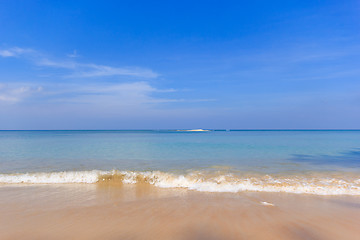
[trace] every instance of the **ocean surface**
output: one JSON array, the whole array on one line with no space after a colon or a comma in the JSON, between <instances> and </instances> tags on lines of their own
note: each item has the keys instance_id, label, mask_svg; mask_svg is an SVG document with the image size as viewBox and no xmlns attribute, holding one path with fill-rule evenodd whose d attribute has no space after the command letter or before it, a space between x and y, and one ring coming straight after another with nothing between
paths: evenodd
<instances>
[{"instance_id":1,"label":"ocean surface","mask_svg":"<svg viewBox=\"0 0 360 240\"><path fill-rule=\"evenodd\" d=\"M12 184L56 184L79 183L90 184L118 182L124 184L133 184L144 182L163 188L182 188L199 191L214 192L240 192L245 191L286 192L302 194L337 195L360 195L360 131L340 130L296 130L281 131L243 130L194 132L162 130L127 131L0 131L0 187Z\"/></svg>"}]
</instances>

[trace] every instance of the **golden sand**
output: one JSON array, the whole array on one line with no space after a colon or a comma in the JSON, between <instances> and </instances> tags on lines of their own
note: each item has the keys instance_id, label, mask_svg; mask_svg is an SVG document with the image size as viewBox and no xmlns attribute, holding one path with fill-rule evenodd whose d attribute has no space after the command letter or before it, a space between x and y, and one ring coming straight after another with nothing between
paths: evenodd
<instances>
[{"instance_id":1,"label":"golden sand","mask_svg":"<svg viewBox=\"0 0 360 240\"><path fill-rule=\"evenodd\" d=\"M254 192L236 193L203 193L181 189L161 189L148 184L122 185L124 184L69 184L65 185L6 185L0 186L0 239L136 239L202 239L206 240L219 239L358 239L360 235L360 196L323 196L277 193L258 193Z\"/></svg>"}]
</instances>

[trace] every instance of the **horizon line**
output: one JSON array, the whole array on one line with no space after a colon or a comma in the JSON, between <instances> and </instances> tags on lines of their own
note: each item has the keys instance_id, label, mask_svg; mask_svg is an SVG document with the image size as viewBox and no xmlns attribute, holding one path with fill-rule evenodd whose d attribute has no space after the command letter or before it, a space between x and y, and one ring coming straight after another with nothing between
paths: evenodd
<instances>
[{"instance_id":1,"label":"horizon line","mask_svg":"<svg viewBox=\"0 0 360 240\"><path fill-rule=\"evenodd\" d=\"M306 128L302 129L302 128L297 129L297 128L291 129L293 128L275 129L264 129L260 128L258 129L254 128L248 129L240 129L232 128L234 129L216 128L205 128L202 130L221 131L360 131L360 127L359 129L350 129L335 128L331 129L311 128ZM177 129L0 129L0 131L170 131L185 130L189 130L191 129L179 128Z\"/></svg>"}]
</instances>

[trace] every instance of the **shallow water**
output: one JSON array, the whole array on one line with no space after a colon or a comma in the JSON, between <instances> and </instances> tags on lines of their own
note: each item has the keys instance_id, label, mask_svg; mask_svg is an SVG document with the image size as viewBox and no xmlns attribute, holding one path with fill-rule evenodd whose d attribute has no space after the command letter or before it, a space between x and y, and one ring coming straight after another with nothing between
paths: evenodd
<instances>
[{"instance_id":1,"label":"shallow water","mask_svg":"<svg viewBox=\"0 0 360 240\"><path fill-rule=\"evenodd\" d=\"M345 194L360 195L360 131L219 131L199 132L157 131L0 131L0 184L19 183L95 183L110 178L129 183L144 181L159 187L178 187L201 191L220 192L262 191L340 195Z\"/></svg>"},{"instance_id":2,"label":"shallow water","mask_svg":"<svg viewBox=\"0 0 360 240\"><path fill-rule=\"evenodd\" d=\"M360 131L232 131L188 132L166 131L0 131L0 160L2 172L18 172L43 170L52 171L77 170L90 170L94 169L105 170L113 169L126 170L156 170L165 171L178 169L182 170L215 166L228 166L238 170L267 172L265 173L310 170L319 170L360 169Z\"/></svg>"}]
</instances>

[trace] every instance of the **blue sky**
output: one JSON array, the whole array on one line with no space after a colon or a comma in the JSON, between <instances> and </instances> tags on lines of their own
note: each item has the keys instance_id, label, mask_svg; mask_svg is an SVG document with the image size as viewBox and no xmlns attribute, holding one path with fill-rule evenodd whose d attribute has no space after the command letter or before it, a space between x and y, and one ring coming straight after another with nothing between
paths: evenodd
<instances>
[{"instance_id":1,"label":"blue sky","mask_svg":"<svg viewBox=\"0 0 360 240\"><path fill-rule=\"evenodd\" d=\"M186 128L291 129L333 128L350 129L360 129L360 1L155 1L4 1L0 2L0 129L169 129Z\"/></svg>"}]
</instances>

